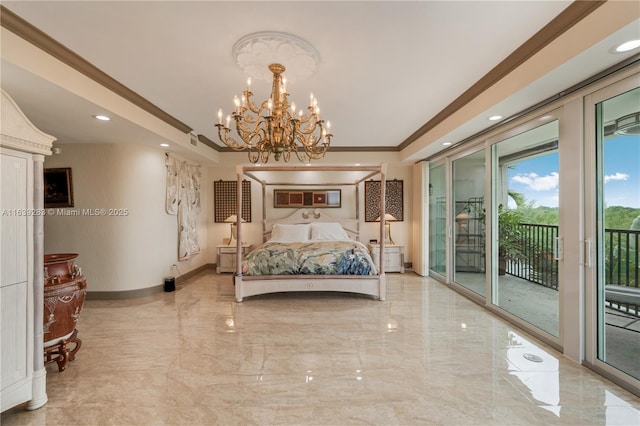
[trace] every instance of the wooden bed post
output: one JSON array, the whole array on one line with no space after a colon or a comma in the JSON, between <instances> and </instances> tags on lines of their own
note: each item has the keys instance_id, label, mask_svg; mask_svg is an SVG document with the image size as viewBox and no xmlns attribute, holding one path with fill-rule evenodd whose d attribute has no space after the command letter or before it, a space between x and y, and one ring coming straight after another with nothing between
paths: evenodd
<instances>
[{"instance_id":1,"label":"wooden bed post","mask_svg":"<svg viewBox=\"0 0 640 426\"><path fill-rule=\"evenodd\" d=\"M380 209L380 238L379 263L380 275L384 275L384 261L385 241L385 229L386 223L385 219L386 213L386 184L387 164L382 162L380 174L381 184Z\"/></svg>"},{"instance_id":2,"label":"wooden bed post","mask_svg":"<svg viewBox=\"0 0 640 426\"><path fill-rule=\"evenodd\" d=\"M266 195L266 183L263 181L261 181L262 197L262 243L266 242L266 231L267 233L266 224L266 205L265 201Z\"/></svg>"},{"instance_id":3,"label":"wooden bed post","mask_svg":"<svg viewBox=\"0 0 640 426\"><path fill-rule=\"evenodd\" d=\"M236 216L237 220L236 225L236 276L242 276L242 232L241 228L242 216L242 189L243 167L241 163L236 166L237 181L236 208Z\"/></svg>"},{"instance_id":4,"label":"wooden bed post","mask_svg":"<svg viewBox=\"0 0 640 426\"><path fill-rule=\"evenodd\" d=\"M359 237L360 233L360 225L359 204L360 206L359 199L359 190L360 182L358 181L354 184L355 188L355 196L356 206L355 217L357 221L356 229L358 237L358 242L360 239Z\"/></svg>"}]
</instances>

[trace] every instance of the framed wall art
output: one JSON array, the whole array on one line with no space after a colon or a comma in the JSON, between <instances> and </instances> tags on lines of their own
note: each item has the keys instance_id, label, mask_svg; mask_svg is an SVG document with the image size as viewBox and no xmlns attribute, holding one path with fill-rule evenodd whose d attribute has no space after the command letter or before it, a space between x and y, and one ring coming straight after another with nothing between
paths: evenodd
<instances>
[{"instance_id":1,"label":"framed wall art","mask_svg":"<svg viewBox=\"0 0 640 426\"><path fill-rule=\"evenodd\" d=\"M390 214L398 221L403 221L404 216L403 205L403 180L394 180L386 180L386 198L385 205L386 213ZM377 218L381 216L380 211L381 181L377 180L364 181L365 187L365 222L375 222Z\"/></svg>"},{"instance_id":2,"label":"framed wall art","mask_svg":"<svg viewBox=\"0 0 640 426\"><path fill-rule=\"evenodd\" d=\"M223 222L229 217L236 214L237 184L237 180L229 181L218 180L214 182L214 220L216 223ZM247 180L242 180L242 219L246 222L251 222L251 182Z\"/></svg>"},{"instance_id":3,"label":"framed wall art","mask_svg":"<svg viewBox=\"0 0 640 426\"><path fill-rule=\"evenodd\" d=\"M44 170L44 208L67 207L74 207L73 189L72 180L72 172L71 168L49 168Z\"/></svg>"},{"instance_id":4,"label":"framed wall art","mask_svg":"<svg viewBox=\"0 0 640 426\"><path fill-rule=\"evenodd\" d=\"M316 207L341 208L341 189L319 190L289 189L274 189L274 208L281 208Z\"/></svg>"}]
</instances>

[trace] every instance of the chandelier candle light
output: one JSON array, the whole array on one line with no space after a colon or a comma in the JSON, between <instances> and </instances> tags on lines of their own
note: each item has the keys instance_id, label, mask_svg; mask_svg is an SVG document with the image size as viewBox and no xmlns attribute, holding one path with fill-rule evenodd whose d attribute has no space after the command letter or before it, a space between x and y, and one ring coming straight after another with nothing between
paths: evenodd
<instances>
[{"instance_id":1,"label":"chandelier candle light","mask_svg":"<svg viewBox=\"0 0 640 426\"><path fill-rule=\"evenodd\" d=\"M301 109L297 110L294 102L288 103L288 94L286 90L286 78L282 75L286 69L283 65L274 63L268 66L273 75L272 97L262 102L258 108L251 100L251 77L247 81L247 87L241 98L234 97L235 108L232 115L226 115L226 124L223 124L223 109L218 109L218 135L221 142L236 151L247 150L250 163L267 163L272 153L275 161L282 159L287 163L293 151L301 162L323 158L329 146L332 135L330 131L330 122L319 119L320 110L315 97L311 94L307 115ZM229 135L231 118L235 121L235 128L240 140L235 139Z\"/></svg>"}]
</instances>

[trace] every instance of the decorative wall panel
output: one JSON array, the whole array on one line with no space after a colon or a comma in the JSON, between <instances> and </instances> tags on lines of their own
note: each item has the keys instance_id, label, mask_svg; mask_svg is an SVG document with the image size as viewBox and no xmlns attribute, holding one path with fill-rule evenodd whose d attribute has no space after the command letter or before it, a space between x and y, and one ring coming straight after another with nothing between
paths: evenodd
<instances>
[{"instance_id":1,"label":"decorative wall panel","mask_svg":"<svg viewBox=\"0 0 640 426\"><path fill-rule=\"evenodd\" d=\"M227 181L219 180L214 182L214 216L215 222L223 222L230 216L236 214L237 196L237 181ZM246 222L251 222L251 182L247 180L242 180L242 219Z\"/></svg>"},{"instance_id":2,"label":"decorative wall panel","mask_svg":"<svg viewBox=\"0 0 640 426\"><path fill-rule=\"evenodd\" d=\"M386 180L386 197L385 206L386 212L394 216L397 221L404 221L403 204L403 180ZM365 187L365 222L374 222L377 218L381 216L380 211L381 181L377 180L364 181Z\"/></svg>"}]
</instances>

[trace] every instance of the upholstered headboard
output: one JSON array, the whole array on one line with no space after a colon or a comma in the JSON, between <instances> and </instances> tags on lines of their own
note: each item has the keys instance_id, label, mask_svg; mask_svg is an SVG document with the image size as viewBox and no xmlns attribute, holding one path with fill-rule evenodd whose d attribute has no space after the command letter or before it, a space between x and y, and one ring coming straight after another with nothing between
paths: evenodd
<instances>
[{"instance_id":1,"label":"upholstered headboard","mask_svg":"<svg viewBox=\"0 0 640 426\"><path fill-rule=\"evenodd\" d=\"M359 237L358 220L333 217L320 209L299 209L289 216L284 218L269 220L264 220L263 241L268 241L271 237L273 225L277 223L284 224L301 224L322 222L329 223L339 223L351 239L358 241Z\"/></svg>"}]
</instances>

